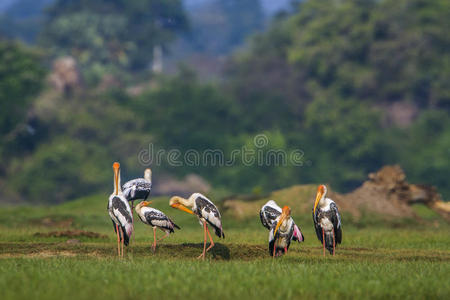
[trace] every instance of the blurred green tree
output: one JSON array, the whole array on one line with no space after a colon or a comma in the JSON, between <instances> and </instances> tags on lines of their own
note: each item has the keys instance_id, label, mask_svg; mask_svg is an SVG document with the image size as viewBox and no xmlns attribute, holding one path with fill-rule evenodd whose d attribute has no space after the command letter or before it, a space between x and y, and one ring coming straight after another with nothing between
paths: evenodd
<instances>
[{"instance_id":1,"label":"blurred green tree","mask_svg":"<svg viewBox=\"0 0 450 300\"><path fill-rule=\"evenodd\" d=\"M187 28L187 19L183 10L181 0L100 0L96 1L74 0L58 0L48 9L47 18L41 37L41 44L49 49L54 56L67 55L73 55L81 65L83 71L87 72L88 78L93 82L107 72L111 73L119 70L140 71L147 69L153 55L153 47L158 46L166 47L167 43L173 40L177 31L181 31Z\"/></svg>"},{"instance_id":2,"label":"blurred green tree","mask_svg":"<svg viewBox=\"0 0 450 300\"><path fill-rule=\"evenodd\" d=\"M15 139L17 134L22 129L18 126L24 122L31 99L42 89L45 71L40 62L41 56L36 50L28 48L19 43L4 40L0 40L0 137L0 154L4 159L8 152L5 147ZM0 161L0 169L5 160Z\"/></svg>"}]
</instances>

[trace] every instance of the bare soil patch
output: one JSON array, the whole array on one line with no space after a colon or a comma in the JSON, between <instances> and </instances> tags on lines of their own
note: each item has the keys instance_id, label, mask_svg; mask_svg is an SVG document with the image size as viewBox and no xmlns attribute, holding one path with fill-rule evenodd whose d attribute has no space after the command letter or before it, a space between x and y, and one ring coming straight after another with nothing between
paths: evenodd
<instances>
[{"instance_id":1,"label":"bare soil patch","mask_svg":"<svg viewBox=\"0 0 450 300\"><path fill-rule=\"evenodd\" d=\"M81 237L95 238L102 239L106 239L107 237L108 236L102 234L90 231L76 230L68 230L64 231L55 231L42 233L40 232L35 233L34 236L41 237L66 237L70 238Z\"/></svg>"}]
</instances>

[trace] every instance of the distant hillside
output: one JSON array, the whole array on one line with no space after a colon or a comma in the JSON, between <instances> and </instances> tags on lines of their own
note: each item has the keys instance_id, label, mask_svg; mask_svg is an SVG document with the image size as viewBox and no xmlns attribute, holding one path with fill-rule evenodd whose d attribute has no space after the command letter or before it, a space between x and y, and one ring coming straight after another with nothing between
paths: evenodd
<instances>
[{"instance_id":1,"label":"distant hillside","mask_svg":"<svg viewBox=\"0 0 450 300\"><path fill-rule=\"evenodd\" d=\"M377 221L384 220L398 222L408 219L421 222L425 219L440 220L440 216L450 222L450 203L443 202L434 187L410 184L406 182L404 173L399 166L386 166L376 173L369 174L369 179L360 187L348 194L339 194L329 188L327 196L337 203L342 214L351 218L352 222L365 221L364 216L374 216ZM287 205L291 207L293 215L302 218L310 218L318 185L296 185L291 187L275 191L269 195L261 198L249 200L244 197L235 197L225 200L224 205L229 214L239 219L243 219L255 217L264 203L271 199L275 200L280 206ZM413 207L414 204L425 204L429 209ZM431 213L430 209L436 213Z\"/></svg>"}]
</instances>

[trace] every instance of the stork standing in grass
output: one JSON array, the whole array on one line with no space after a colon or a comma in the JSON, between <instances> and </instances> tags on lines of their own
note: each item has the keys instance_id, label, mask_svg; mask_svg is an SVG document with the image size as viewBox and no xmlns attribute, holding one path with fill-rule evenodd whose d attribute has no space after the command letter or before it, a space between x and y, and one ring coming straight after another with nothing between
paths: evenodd
<instances>
[{"instance_id":1,"label":"stork standing in grass","mask_svg":"<svg viewBox=\"0 0 450 300\"><path fill-rule=\"evenodd\" d=\"M110 195L107 208L112 221L114 226L115 231L117 235L118 247L118 253L119 257L123 257L123 248L129 244L129 239L133 231L132 220L132 212L128 202L123 195L120 183L120 165L117 161L113 164L114 176L114 192Z\"/></svg>"},{"instance_id":2,"label":"stork standing in grass","mask_svg":"<svg viewBox=\"0 0 450 300\"><path fill-rule=\"evenodd\" d=\"M336 204L333 200L326 198L327 190L326 185L319 185L313 209L313 218L316 234L319 240L323 245L323 253L325 257L325 249L327 249L334 257L336 245L341 243L342 239L341 218Z\"/></svg>"},{"instance_id":3,"label":"stork standing in grass","mask_svg":"<svg viewBox=\"0 0 450 300\"><path fill-rule=\"evenodd\" d=\"M139 178L131 180L125 183L122 187L124 196L127 200L132 202L132 208L134 208L134 200L141 199L145 201L148 197L150 193L152 187L152 183L151 179L152 173L150 168L147 168L144 172L144 178Z\"/></svg>"},{"instance_id":4,"label":"stork standing in grass","mask_svg":"<svg viewBox=\"0 0 450 300\"><path fill-rule=\"evenodd\" d=\"M277 204L274 200L270 200L265 204L264 204L260 211L260 219L263 226L270 230L273 224L276 220L281 214L282 210ZM294 230L292 238L293 241L302 242L304 242L304 237L299 227L294 223Z\"/></svg>"},{"instance_id":5,"label":"stork standing in grass","mask_svg":"<svg viewBox=\"0 0 450 300\"><path fill-rule=\"evenodd\" d=\"M214 245L211 235L209 231L208 224L214 228L216 234L220 239L220 237L225 238L225 236L222 228L221 217L220 213L216 206L205 196L200 193L194 193L187 199L181 197L175 196L171 198L169 203L171 207L193 214L197 215L200 223L203 227L204 231L204 245L202 254L198 258L205 259L205 253L211 249ZM209 236L210 242L210 246L206 249L207 235ZM191 209L187 208L190 207Z\"/></svg>"},{"instance_id":6,"label":"stork standing in grass","mask_svg":"<svg viewBox=\"0 0 450 300\"><path fill-rule=\"evenodd\" d=\"M152 186L152 180L151 182L152 173L150 168L147 168L144 172L144 178L139 178L128 181L122 186L124 196L127 200L131 202L131 209L133 214L134 205L134 201L138 199L143 199L145 202L150 194ZM134 227L134 219L133 221L133 229ZM134 234L133 236L133 243L134 241Z\"/></svg>"},{"instance_id":7,"label":"stork standing in grass","mask_svg":"<svg viewBox=\"0 0 450 300\"><path fill-rule=\"evenodd\" d=\"M152 201L143 201L136 205L135 210L142 222L153 227L153 241L152 248L154 253L156 248L156 243L169 236L169 234L174 232L174 228L180 229L180 227L176 224L162 212L154 208L147 207ZM165 232L164 236L158 240L156 240L156 229L158 228Z\"/></svg>"},{"instance_id":8,"label":"stork standing in grass","mask_svg":"<svg viewBox=\"0 0 450 300\"><path fill-rule=\"evenodd\" d=\"M291 217L291 210L289 206L284 206L281 213L275 220L272 224L270 229L269 236L269 253L274 257L286 254L289 248L292 238L293 240L296 225Z\"/></svg>"}]
</instances>

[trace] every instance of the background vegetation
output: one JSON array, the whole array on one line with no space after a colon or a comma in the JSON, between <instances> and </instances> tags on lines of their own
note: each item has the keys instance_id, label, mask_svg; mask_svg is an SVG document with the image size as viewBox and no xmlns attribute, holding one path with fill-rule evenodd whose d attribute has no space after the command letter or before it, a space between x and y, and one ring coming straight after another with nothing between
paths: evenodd
<instances>
[{"instance_id":1,"label":"background vegetation","mask_svg":"<svg viewBox=\"0 0 450 300\"><path fill-rule=\"evenodd\" d=\"M449 198L450 146L450 64L448 27L450 4L444 0L302 1L271 19L270 24L258 1L211 1L212 20L226 19L219 34L214 26L199 27L198 22L178 0L112 1L56 1L41 1L37 11L46 7L36 28L26 26L28 33L3 26L4 36L0 42L0 173L1 199L51 203L62 202L84 195L110 190L111 161L122 161L125 179L141 175L143 167L138 161L138 153L150 143L161 149L222 149L227 153L244 145L252 147L255 134L265 133L269 138L269 147L290 151L300 148L304 153L304 166L244 166L240 163L227 167L175 167L165 164L153 166L154 174L180 176L194 172L206 178L216 189L224 189L229 193L262 192L299 183L327 182L343 193L359 185L367 174L385 164L400 163L411 181L435 185L445 198ZM182 33L200 55L222 55L223 69L209 75L217 79L212 81L196 75L196 68L181 67L176 74L155 74L150 71L154 46L160 46L167 57L180 55L183 49L170 46ZM75 58L83 82L73 93L58 93L45 82L45 74L50 72L52 59L69 55ZM23 38L30 44L26 45L11 38ZM228 7L239 3L239 10ZM210 44L209 40L218 40L218 45Z\"/></svg>"}]
</instances>

